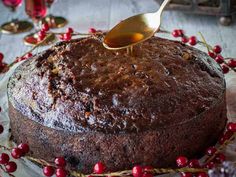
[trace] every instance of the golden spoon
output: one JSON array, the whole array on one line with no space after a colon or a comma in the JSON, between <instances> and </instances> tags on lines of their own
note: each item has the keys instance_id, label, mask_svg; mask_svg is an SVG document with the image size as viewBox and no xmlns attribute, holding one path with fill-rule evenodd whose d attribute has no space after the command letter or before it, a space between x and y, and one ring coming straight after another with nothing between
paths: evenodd
<instances>
[{"instance_id":1,"label":"golden spoon","mask_svg":"<svg viewBox=\"0 0 236 177\"><path fill-rule=\"evenodd\" d=\"M125 48L132 46L136 44L144 41L152 37L159 28L161 23L161 15L163 11L166 6L170 1L171 0L164 0L159 9L159 10L153 13L149 13L141 14L130 17L116 25L116 26L107 33L104 39L103 44L107 49L113 50Z\"/></svg>"}]
</instances>

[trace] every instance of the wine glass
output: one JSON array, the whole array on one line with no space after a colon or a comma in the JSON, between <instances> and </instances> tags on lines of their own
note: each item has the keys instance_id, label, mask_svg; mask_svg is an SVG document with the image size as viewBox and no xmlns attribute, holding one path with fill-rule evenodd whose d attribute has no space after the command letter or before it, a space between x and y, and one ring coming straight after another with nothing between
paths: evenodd
<instances>
[{"instance_id":1,"label":"wine glass","mask_svg":"<svg viewBox=\"0 0 236 177\"><path fill-rule=\"evenodd\" d=\"M25 37L24 40L25 44L30 45L35 45L39 42L41 42L38 39L38 34L40 22L46 15L47 11L47 9L46 5L45 0L25 0L25 9L26 13L33 21L35 26L36 32L30 34ZM54 37L55 39L55 36Z\"/></svg>"},{"instance_id":2,"label":"wine glass","mask_svg":"<svg viewBox=\"0 0 236 177\"><path fill-rule=\"evenodd\" d=\"M56 2L56 0L44 0L46 1L46 5L48 9L48 15L44 18L44 22L45 21L49 24L50 28L58 28L63 27L69 22L63 17L59 16L55 16L50 13L50 11L52 4Z\"/></svg>"},{"instance_id":3,"label":"wine glass","mask_svg":"<svg viewBox=\"0 0 236 177\"><path fill-rule=\"evenodd\" d=\"M31 30L33 27L32 23L31 23L27 21L15 19L14 18L9 22L5 22L7 23L2 24L0 28L1 28L2 32L12 34L24 32ZM2 3L7 7L13 12L15 12L17 8L18 7L22 4L22 0L2 0Z\"/></svg>"}]
</instances>

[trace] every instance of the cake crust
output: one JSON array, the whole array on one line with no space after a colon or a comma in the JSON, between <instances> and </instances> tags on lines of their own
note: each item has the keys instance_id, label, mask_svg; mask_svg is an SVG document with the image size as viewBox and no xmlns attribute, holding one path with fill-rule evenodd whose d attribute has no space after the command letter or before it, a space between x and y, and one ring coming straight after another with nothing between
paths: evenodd
<instances>
[{"instance_id":1,"label":"cake crust","mask_svg":"<svg viewBox=\"0 0 236 177\"><path fill-rule=\"evenodd\" d=\"M62 156L66 157L70 168L79 170L85 173L90 173L94 164L100 161L106 164L108 170L112 171L130 169L134 164L147 165L158 167L165 167L173 165L177 156L184 155L191 158L200 155L209 146L214 144L224 129L226 122L225 84L224 77L219 66L203 52L175 41L154 37L149 40L134 47L134 53L131 57L125 50L115 51L106 50L100 41L94 38L84 38L60 43L26 61L16 69L8 84L9 110L13 140L18 143L23 142L28 142L31 148L30 154L34 157L52 161L55 157Z\"/></svg>"}]
</instances>

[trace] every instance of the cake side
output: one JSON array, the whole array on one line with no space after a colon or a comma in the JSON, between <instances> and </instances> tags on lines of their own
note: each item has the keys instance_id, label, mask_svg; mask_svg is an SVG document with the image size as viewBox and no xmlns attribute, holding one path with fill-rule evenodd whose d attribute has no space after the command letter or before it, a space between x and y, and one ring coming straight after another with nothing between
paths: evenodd
<instances>
[{"instance_id":1,"label":"cake side","mask_svg":"<svg viewBox=\"0 0 236 177\"><path fill-rule=\"evenodd\" d=\"M30 119L35 121L45 126L59 130L65 130L71 132L104 132L109 133L142 132L180 124L187 121L210 109L214 105L221 101L225 91L224 77L220 70L220 68L211 58L201 51L174 41L154 37L149 40L139 45L135 46L133 56L127 55L126 50L116 51L110 51L105 49L100 41L90 38L75 40L68 42L63 42L42 53L41 53L19 66L9 81L8 92L9 100L15 108Z\"/></svg>"},{"instance_id":2,"label":"cake side","mask_svg":"<svg viewBox=\"0 0 236 177\"><path fill-rule=\"evenodd\" d=\"M53 161L55 157L64 156L67 161L70 169L75 169L87 174L92 173L93 165L99 161L103 162L109 171L115 171L129 169L135 164L144 165L150 165L156 167L169 167L174 166L176 157L183 154L189 158L196 158L205 153L206 148L215 144L224 129L227 120L226 115L226 109L225 98L222 96L222 101L213 107L192 120L175 126L142 132L135 133L113 134L109 134L101 132L94 132L76 133L60 130L53 129L42 125L28 118L16 109L9 102L9 112L11 119L11 128L12 138L16 143L27 142L30 147L30 155L33 157L49 161Z\"/></svg>"}]
</instances>

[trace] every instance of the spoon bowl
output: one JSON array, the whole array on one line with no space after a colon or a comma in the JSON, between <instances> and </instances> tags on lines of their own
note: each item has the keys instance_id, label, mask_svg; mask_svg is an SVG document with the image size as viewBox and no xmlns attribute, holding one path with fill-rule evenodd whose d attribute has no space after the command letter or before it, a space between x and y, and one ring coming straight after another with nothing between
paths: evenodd
<instances>
[{"instance_id":1,"label":"spoon bowl","mask_svg":"<svg viewBox=\"0 0 236 177\"><path fill-rule=\"evenodd\" d=\"M105 37L103 43L104 47L111 50L115 50L129 47L142 42L152 37L155 33L160 27L161 21L161 15L164 9L170 0L165 0L162 4L158 11L154 13L146 13L137 15L130 17L116 25L113 29L108 32Z\"/></svg>"}]
</instances>

